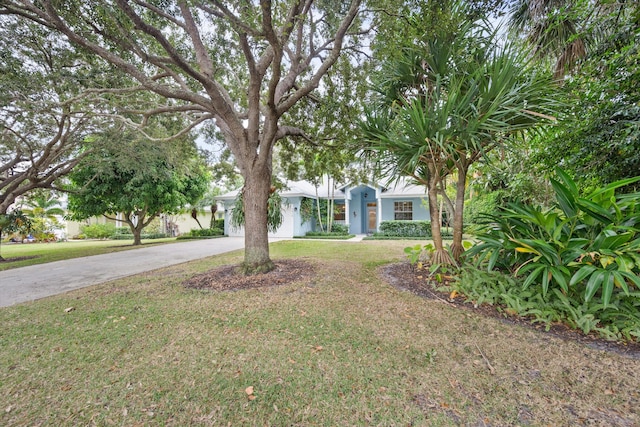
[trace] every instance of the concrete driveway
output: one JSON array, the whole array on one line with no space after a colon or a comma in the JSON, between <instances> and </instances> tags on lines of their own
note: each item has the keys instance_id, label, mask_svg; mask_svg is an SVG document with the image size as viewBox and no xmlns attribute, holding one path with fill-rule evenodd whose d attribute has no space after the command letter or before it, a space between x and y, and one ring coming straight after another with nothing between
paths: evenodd
<instances>
[{"instance_id":1,"label":"concrete driveway","mask_svg":"<svg viewBox=\"0 0 640 427\"><path fill-rule=\"evenodd\" d=\"M0 308L57 294L164 267L244 248L244 237L227 237L215 239L187 241L128 250L114 253L90 256L7 270L0 272Z\"/></svg>"}]
</instances>

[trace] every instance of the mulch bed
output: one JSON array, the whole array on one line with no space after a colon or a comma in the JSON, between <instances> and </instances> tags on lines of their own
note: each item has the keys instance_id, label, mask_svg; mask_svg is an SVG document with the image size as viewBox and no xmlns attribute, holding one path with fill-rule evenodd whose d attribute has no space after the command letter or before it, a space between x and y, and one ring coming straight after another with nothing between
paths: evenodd
<instances>
[{"instance_id":1,"label":"mulch bed","mask_svg":"<svg viewBox=\"0 0 640 427\"><path fill-rule=\"evenodd\" d=\"M466 302L463 295L451 300L449 293L437 291L434 287L426 278L428 272L415 270L410 263L404 262L387 265L381 268L381 274L388 283L396 288L409 291L424 298L438 300L453 307L471 311L484 316L493 317L503 322L519 325L556 336L564 340L576 341L592 348L612 352L631 358L640 360L640 343L622 343L606 340L594 334L586 335L565 325L559 324L552 325L549 331L545 330L546 326L532 323L530 319L514 316L505 317L505 313L499 312L495 306L484 304L477 306L470 302Z\"/></svg>"},{"instance_id":2,"label":"mulch bed","mask_svg":"<svg viewBox=\"0 0 640 427\"><path fill-rule=\"evenodd\" d=\"M312 277L314 273L314 269L313 265L306 261L295 259L289 260L279 260L274 262L276 268L270 272L246 276L238 273L238 265L223 266L192 277L183 283L188 288L216 291L232 291L264 287L279 286L286 285L296 281L300 281Z\"/></svg>"}]
</instances>

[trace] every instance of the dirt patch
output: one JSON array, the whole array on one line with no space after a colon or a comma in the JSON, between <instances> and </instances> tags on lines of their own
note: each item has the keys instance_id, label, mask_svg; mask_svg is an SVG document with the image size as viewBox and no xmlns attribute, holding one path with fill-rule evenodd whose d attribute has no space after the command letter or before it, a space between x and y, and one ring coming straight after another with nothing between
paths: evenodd
<instances>
[{"instance_id":1,"label":"dirt patch","mask_svg":"<svg viewBox=\"0 0 640 427\"><path fill-rule=\"evenodd\" d=\"M3 258L0 258L0 263L7 263L20 261L27 260L31 259L38 258L38 256L25 256L21 257Z\"/></svg>"},{"instance_id":2,"label":"dirt patch","mask_svg":"<svg viewBox=\"0 0 640 427\"><path fill-rule=\"evenodd\" d=\"M536 330L542 333L552 334L564 340L577 341L591 348L612 352L631 358L640 360L640 343L623 343L605 340L594 334L586 335L565 325L559 324L553 324L547 332L546 326L532 323L531 319L514 316L508 316L503 312L498 311L497 307L486 304L477 306L470 302L465 302L463 296L451 299L449 293L437 291L434 287L426 278L427 272L415 270L410 263L405 262L386 265L380 269L380 273L389 284L399 289L406 290L424 298L437 300L454 307L471 311L486 316L493 317L507 323L516 324Z\"/></svg>"},{"instance_id":3,"label":"dirt patch","mask_svg":"<svg viewBox=\"0 0 640 427\"><path fill-rule=\"evenodd\" d=\"M271 272L246 276L238 273L239 265L233 265L223 266L192 277L183 283L185 287L189 288L216 291L231 291L255 288L286 285L297 281L301 281L312 277L314 273L314 268L312 264L302 260L292 259L290 260L280 260L275 262L275 267Z\"/></svg>"}]
</instances>

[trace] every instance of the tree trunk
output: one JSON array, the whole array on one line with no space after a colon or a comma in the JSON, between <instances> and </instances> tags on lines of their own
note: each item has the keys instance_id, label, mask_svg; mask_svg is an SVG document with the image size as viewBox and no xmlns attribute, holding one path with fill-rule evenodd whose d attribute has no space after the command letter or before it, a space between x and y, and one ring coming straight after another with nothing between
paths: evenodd
<instances>
[{"instance_id":1,"label":"tree trunk","mask_svg":"<svg viewBox=\"0 0 640 427\"><path fill-rule=\"evenodd\" d=\"M134 222L134 217L131 212L124 212L125 221L128 225L133 235L134 239L133 246L137 246L142 244L141 241L141 232L144 227L143 225L142 218L138 217L136 222Z\"/></svg>"},{"instance_id":2,"label":"tree trunk","mask_svg":"<svg viewBox=\"0 0 640 427\"><path fill-rule=\"evenodd\" d=\"M317 213L318 223L320 228L320 232L324 232L324 228L323 223L321 210L320 203L320 199L318 193L318 186L316 186L316 204L315 202Z\"/></svg>"},{"instance_id":3,"label":"tree trunk","mask_svg":"<svg viewBox=\"0 0 640 427\"><path fill-rule=\"evenodd\" d=\"M441 223L439 219L438 198L437 200L438 190L438 180L437 176L438 172L438 168L434 165L429 165L430 172L428 189L429 211L430 212L432 237L435 247L435 251L432 257L433 264L448 265L454 264L452 259L444 247L441 231Z\"/></svg>"},{"instance_id":4,"label":"tree trunk","mask_svg":"<svg viewBox=\"0 0 640 427\"><path fill-rule=\"evenodd\" d=\"M456 262L459 261L464 249L462 243L464 227L463 215L466 184L466 180L468 169L468 165L465 163L458 168L458 174L453 224L453 235L452 254Z\"/></svg>"},{"instance_id":5,"label":"tree trunk","mask_svg":"<svg viewBox=\"0 0 640 427\"><path fill-rule=\"evenodd\" d=\"M133 246L137 246L142 244L141 241L141 230L136 227L135 226L132 230L134 238Z\"/></svg>"},{"instance_id":6,"label":"tree trunk","mask_svg":"<svg viewBox=\"0 0 640 427\"><path fill-rule=\"evenodd\" d=\"M245 274L252 274L270 271L275 267L269 256L269 246L267 224L267 207L271 184L271 174L269 164L262 167L256 164L252 170L245 177L244 197L245 231L245 256L242 271Z\"/></svg>"}]
</instances>

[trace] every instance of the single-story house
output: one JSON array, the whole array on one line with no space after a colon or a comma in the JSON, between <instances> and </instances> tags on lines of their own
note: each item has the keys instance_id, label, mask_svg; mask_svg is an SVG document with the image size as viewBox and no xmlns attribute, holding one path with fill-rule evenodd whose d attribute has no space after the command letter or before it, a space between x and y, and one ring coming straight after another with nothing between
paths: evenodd
<instances>
[{"instance_id":1,"label":"single-story house","mask_svg":"<svg viewBox=\"0 0 640 427\"><path fill-rule=\"evenodd\" d=\"M315 225L308 221L304 222L301 213L301 203L304 198L316 200L332 197L336 206L334 222L346 225L352 234L366 234L376 232L379 228L382 221L391 220L426 220L430 219L425 187L412 184L402 179L395 184L387 186L377 183L359 184L338 186L331 190L323 186L317 188L307 181L296 181L288 182L285 190L280 192L283 202L283 223L276 232L270 233L270 237L281 237L286 238L305 235L309 231L315 231ZM224 206L225 234L232 236L244 236L244 228L234 229L230 225L230 214L239 191L239 189L215 198Z\"/></svg>"}]
</instances>

